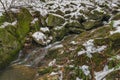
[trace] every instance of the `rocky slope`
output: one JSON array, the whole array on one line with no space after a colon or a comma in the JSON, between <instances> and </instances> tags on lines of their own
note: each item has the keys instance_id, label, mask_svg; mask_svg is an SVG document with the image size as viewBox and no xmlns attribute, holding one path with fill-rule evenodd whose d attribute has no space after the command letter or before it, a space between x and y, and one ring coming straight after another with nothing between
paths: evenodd
<instances>
[{"instance_id":1,"label":"rocky slope","mask_svg":"<svg viewBox=\"0 0 120 80\"><path fill-rule=\"evenodd\" d=\"M0 18L0 58L0 68L1 68L8 64L15 56L20 49L23 49L19 52L20 54L19 59L14 63L19 66L24 65L32 67L36 69L36 73L34 73L34 80L115 80L119 79L119 75L120 65L119 66L120 58L120 15L120 2L117 0L109 1L105 0L99 1L91 1L87 0L83 1L81 0L69 1L65 0L61 1L36 1L34 3L30 3L25 6L24 7L24 3L20 4L22 2L18 2L9 10L10 15L6 21L6 15L2 15ZM17 5L22 5L23 8ZM19 69L23 70L20 67Z\"/></svg>"}]
</instances>

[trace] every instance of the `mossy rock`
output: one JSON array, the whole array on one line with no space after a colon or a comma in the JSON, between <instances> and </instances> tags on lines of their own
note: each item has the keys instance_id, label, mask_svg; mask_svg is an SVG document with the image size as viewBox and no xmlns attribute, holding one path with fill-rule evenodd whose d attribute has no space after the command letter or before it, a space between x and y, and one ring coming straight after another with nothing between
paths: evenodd
<instances>
[{"instance_id":1,"label":"mossy rock","mask_svg":"<svg viewBox=\"0 0 120 80\"><path fill-rule=\"evenodd\" d=\"M103 22L94 20L90 20L85 22L84 21L83 25L86 30L92 29L93 28L98 27L102 25L102 23Z\"/></svg>"},{"instance_id":2,"label":"mossy rock","mask_svg":"<svg viewBox=\"0 0 120 80\"><path fill-rule=\"evenodd\" d=\"M31 32L35 32L40 30L41 24L40 26L39 21L34 22L36 23L31 23L30 28L31 28Z\"/></svg>"},{"instance_id":3,"label":"mossy rock","mask_svg":"<svg viewBox=\"0 0 120 80\"><path fill-rule=\"evenodd\" d=\"M69 33L73 33L78 34L84 32L86 30L79 28L71 27L67 30L69 30Z\"/></svg>"},{"instance_id":4,"label":"mossy rock","mask_svg":"<svg viewBox=\"0 0 120 80\"><path fill-rule=\"evenodd\" d=\"M21 48L21 44L20 43L15 36L14 37L11 33L7 32L8 31L3 28L0 28L0 69L4 67L9 64L9 62L13 60L15 57L15 56L20 49Z\"/></svg>"},{"instance_id":5,"label":"mossy rock","mask_svg":"<svg viewBox=\"0 0 120 80\"><path fill-rule=\"evenodd\" d=\"M120 33L116 33L112 35L108 38L111 40L112 43L112 46L118 48L116 47L120 47Z\"/></svg>"},{"instance_id":6,"label":"mossy rock","mask_svg":"<svg viewBox=\"0 0 120 80\"><path fill-rule=\"evenodd\" d=\"M59 41L64 38L64 37L68 32L68 28L67 30L64 26L62 27L61 28L56 30L52 30L50 31L52 36L53 36L53 43L55 41Z\"/></svg>"},{"instance_id":7,"label":"mossy rock","mask_svg":"<svg viewBox=\"0 0 120 80\"><path fill-rule=\"evenodd\" d=\"M42 69L41 67L38 71L39 75L43 75L49 73L51 73L53 71L52 67L46 67L48 68L44 67Z\"/></svg>"},{"instance_id":8,"label":"mossy rock","mask_svg":"<svg viewBox=\"0 0 120 80\"><path fill-rule=\"evenodd\" d=\"M120 13L118 13L112 17L112 20L120 20Z\"/></svg>"},{"instance_id":9,"label":"mossy rock","mask_svg":"<svg viewBox=\"0 0 120 80\"><path fill-rule=\"evenodd\" d=\"M79 21L75 20L71 21L68 21L70 22L66 23L65 27L69 28L70 27L74 27L83 28L82 24L79 23Z\"/></svg>"},{"instance_id":10,"label":"mossy rock","mask_svg":"<svg viewBox=\"0 0 120 80\"><path fill-rule=\"evenodd\" d=\"M26 36L30 29L30 24L32 17L28 10L24 8L23 8L19 11L21 12L17 14L17 24L15 26L11 25L9 25L4 28L0 28L0 69L5 67L6 66L14 59L15 59L15 58L17 54L21 48L25 40L25 36Z\"/></svg>"},{"instance_id":11,"label":"mossy rock","mask_svg":"<svg viewBox=\"0 0 120 80\"><path fill-rule=\"evenodd\" d=\"M47 26L53 27L62 25L65 21L65 20L62 16L55 14L51 14L53 13L49 14L48 15L48 16L46 20Z\"/></svg>"},{"instance_id":12,"label":"mossy rock","mask_svg":"<svg viewBox=\"0 0 120 80\"><path fill-rule=\"evenodd\" d=\"M30 29L30 23L32 20L32 16L29 11L25 8L22 8L20 11L20 13L18 13L17 18L18 23L17 24L17 28L16 33L18 36L19 40L23 39L29 31Z\"/></svg>"}]
</instances>

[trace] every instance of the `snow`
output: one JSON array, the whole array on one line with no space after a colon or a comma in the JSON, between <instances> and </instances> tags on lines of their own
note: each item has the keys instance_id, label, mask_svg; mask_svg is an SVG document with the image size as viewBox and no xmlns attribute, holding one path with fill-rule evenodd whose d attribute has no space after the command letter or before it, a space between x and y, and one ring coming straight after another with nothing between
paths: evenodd
<instances>
[{"instance_id":1,"label":"snow","mask_svg":"<svg viewBox=\"0 0 120 80\"><path fill-rule=\"evenodd\" d=\"M36 32L31 36L34 38L38 41L41 40L44 42L44 41L46 38L45 34L44 34L41 32Z\"/></svg>"},{"instance_id":2,"label":"snow","mask_svg":"<svg viewBox=\"0 0 120 80\"><path fill-rule=\"evenodd\" d=\"M95 41L92 39L89 40L82 45L85 47L85 51L83 48L83 50L78 52L78 56L82 55L82 54L86 53L89 58L93 57L92 56L92 53L96 53L96 52L100 53L102 51L106 48L108 47L104 45L102 46L97 46L96 48L93 42Z\"/></svg>"},{"instance_id":3,"label":"snow","mask_svg":"<svg viewBox=\"0 0 120 80\"><path fill-rule=\"evenodd\" d=\"M116 69L114 68L110 69L109 70L107 65L106 64L103 70L104 71L96 72L95 73L95 78L96 80L100 80L104 79L104 77L111 73L111 72L116 71L120 69L120 67Z\"/></svg>"},{"instance_id":4,"label":"snow","mask_svg":"<svg viewBox=\"0 0 120 80\"><path fill-rule=\"evenodd\" d=\"M79 68L82 69L82 70L87 77L90 73L89 68L89 66L85 65L84 65L81 67Z\"/></svg>"},{"instance_id":5,"label":"snow","mask_svg":"<svg viewBox=\"0 0 120 80\"><path fill-rule=\"evenodd\" d=\"M52 60L48 65L49 66L54 66L56 63L56 59Z\"/></svg>"},{"instance_id":6,"label":"snow","mask_svg":"<svg viewBox=\"0 0 120 80\"><path fill-rule=\"evenodd\" d=\"M59 72L60 75L59 80L63 80L63 73L64 72L60 71Z\"/></svg>"},{"instance_id":7,"label":"snow","mask_svg":"<svg viewBox=\"0 0 120 80\"><path fill-rule=\"evenodd\" d=\"M80 79L79 77L76 77L76 80L82 80L84 79Z\"/></svg>"},{"instance_id":8,"label":"snow","mask_svg":"<svg viewBox=\"0 0 120 80\"><path fill-rule=\"evenodd\" d=\"M30 23L35 24L36 21L38 21L38 18L36 18Z\"/></svg>"},{"instance_id":9,"label":"snow","mask_svg":"<svg viewBox=\"0 0 120 80\"><path fill-rule=\"evenodd\" d=\"M76 45L78 43L74 41L69 42L73 45Z\"/></svg>"},{"instance_id":10,"label":"snow","mask_svg":"<svg viewBox=\"0 0 120 80\"><path fill-rule=\"evenodd\" d=\"M70 68L73 68L75 66L73 65L69 65Z\"/></svg>"},{"instance_id":11,"label":"snow","mask_svg":"<svg viewBox=\"0 0 120 80\"><path fill-rule=\"evenodd\" d=\"M56 45L50 49L55 49L62 48L64 46L61 44L57 45Z\"/></svg>"},{"instance_id":12,"label":"snow","mask_svg":"<svg viewBox=\"0 0 120 80\"><path fill-rule=\"evenodd\" d=\"M40 30L44 32L49 32L49 28L47 27L41 27Z\"/></svg>"},{"instance_id":13,"label":"snow","mask_svg":"<svg viewBox=\"0 0 120 80\"><path fill-rule=\"evenodd\" d=\"M120 33L120 20L115 20L117 21L113 21L113 27L117 30L113 31L110 31L110 33L111 35L116 33Z\"/></svg>"},{"instance_id":14,"label":"snow","mask_svg":"<svg viewBox=\"0 0 120 80\"><path fill-rule=\"evenodd\" d=\"M51 72L50 75L51 76L57 75L59 73L57 72Z\"/></svg>"},{"instance_id":15,"label":"snow","mask_svg":"<svg viewBox=\"0 0 120 80\"><path fill-rule=\"evenodd\" d=\"M108 70L108 66L106 64L103 70L104 71L96 72L95 73L95 79L97 80L101 80L105 78L105 76L106 76L112 72L119 70L120 70L120 66L117 66L113 68L109 69ZM118 63L118 65L119 65L119 64Z\"/></svg>"},{"instance_id":16,"label":"snow","mask_svg":"<svg viewBox=\"0 0 120 80\"><path fill-rule=\"evenodd\" d=\"M0 27L0 28L4 28L10 25L15 26L17 23L17 21L15 21L11 23L8 22L4 22Z\"/></svg>"}]
</instances>

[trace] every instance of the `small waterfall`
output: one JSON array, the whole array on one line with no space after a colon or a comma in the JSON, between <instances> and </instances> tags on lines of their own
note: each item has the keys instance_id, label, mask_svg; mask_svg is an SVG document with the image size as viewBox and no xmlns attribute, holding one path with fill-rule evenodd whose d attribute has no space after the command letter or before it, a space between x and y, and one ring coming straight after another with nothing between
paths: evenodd
<instances>
[{"instance_id":1,"label":"small waterfall","mask_svg":"<svg viewBox=\"0 0 120 80\"><path fill-rule=\"evenodd\" d=\"M39 64L44 58L47 54L49 49L50 49L56 46L61 44L61 42L56 42L52 44L50 44L47 46L42 48L38 47L36 48L28 54L26 55L23 54L23 52L21 49L18 56L18 58L14 61L11 63L15 65L19 64L27 66L37 67ZM24 59L23 57L24 56Z\"/></svg>"}]
</instances>

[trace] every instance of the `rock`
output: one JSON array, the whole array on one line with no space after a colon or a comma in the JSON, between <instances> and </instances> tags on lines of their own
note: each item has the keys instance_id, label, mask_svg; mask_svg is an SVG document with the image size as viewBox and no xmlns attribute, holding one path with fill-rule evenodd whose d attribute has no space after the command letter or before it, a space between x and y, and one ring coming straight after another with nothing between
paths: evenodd
<instances>
[{"instance_id":1,"label":"rock","mask_svg":"<svg viewBox=\"0 0 120 80\"><path fill-rule=\"evenodd\" d=\"M112 35L108 38L112 41L112 46L115 47L119 47L120 45L120 33L116 33Z\"/></svg>"},{"instance_id":2,"label":"rock","mask_svg":"<svg viewBox=\"0 0 120 80\"><path fill-rule=\"evenodd\" d=\"M82 24L78 23L80 22L76 20L72 20L70 21L64 25L66 26L64 27L70 28L68 27L72 27L83 28Z\"/></svg>"},{"instance_id":3,"label":"rock","mask_svg":"<svg viewBox=\"0 0 120 80\"><path fill-rule=\"evenodd\" d=\"M113 16L111 20L120 20L120 13L117 13L117 14Z\"/></svg>"},{"instance_id":4,"label":"rock","mask_svg":"<svg viewBox=\"0 0 120 80\"><path fill-rule=\"evenodd\" d=\"M29 31L30 29L30 25L29 25L31 21L32 17L28 10L24 8L22 8L19 13L15 14L16 17L17 15L17 21L14 26L12 23L3 27L4 28L0 28L0 69L6 67L15 57L23 45L23 44L25 41L25 37Z\"/></svg>"},{"instance_id":5,"label":"rock","mask_svg":"<svg viewBox=\"0 0 120 80\"><path fill-rule=\"evenodd\" d=\"M55 13L56 14L63 16L66 14L64 12L60 10L56 10Z\"/></svg>"},{"instance_id":6,"label":"rock","mask_svg":"<svg viewBox=\"0 0 120 80\"><path fill-rule=\"evenodd\" d=\"M25 8L23 8L19 11L21 12L17 14L17 22L18 20L17 26L16 33L19 39L19 40L23 39L30 30L30 24L32 20L32 16L29 11Z\"/></svg>"},{"instance_id":7,"label":"rock","mask_svg":"<svg viewBox=\"0 0 120 80\"><path fill-rule=\"evenodd\" d=\"M88 30L102 25L102 22L100 21L91 20L84 22L83 25L86 30Z\"/></svg>"},{"instance_id":8,"label":"rock","mask_svg":"<svg viewBox=\"0 0 120 80\"><path fill-rule=\"evenodd\" d=\"M39 31L40 27L41 27L39 22L38 18L37 18L33 19L33 20L30 25L31 30L32 32Z\"/></svg>"},{"instance_id":9,"label":"rock","mask_svg":"<svg viewBox=\"0 0 120 80\"><path fill-rule=\"evenodd\" d=\"M48 16L46 20L47 26L53 27L62 25L65 21L65 20L62 16L55 14L51 14L53 13L49 14L48 15Z\"/></svg>"},{"instance_id":10,"label":"rock","mask_svg":"<svg viewBox=\"0 0 120 80\"><path fill-rule=\"evenodd\" d=\"M67 30L69 30L69 33L73 33L78 34L84 32L86 30L79 28L71 27Z\"/></svg>"},{"instance_id":11,"label":"rock","mask_svg":"<svg viewBox=\"0 0 120 80\"><path fill-rule=\"evenodd\" d=\"M60 26L56 27L52 30L51 31L53 38L53 42L56 41L58 41L64 38L64 36L68 33L68 29L65 28L65 26Z\"/></svg>"},{"instance_id":12,"label":"rock","mask_svg":"<svg viewBox=\"0 0 120 80\"><path fill-rule=\"evenodd\" d=\"M50 80L59 80L59 75L55 75L51 76L49 75L45 75L43 76L38 78L37 80L47 80L45 79Z\"/></svg>"},{"instance_id":13,"label":"rock","mask_svg":"<svg viewBox=\"0 0 120 80\"><path fill-rule=\"evenodd\" d=\"M16 37L8 32L6 32L8 31L3 28L0 28L0 69L5 67L6 66L11 62L9 61L12 61L19 50L20 50L21 46L20 42L18 41Z\"/></svg>"},{"instance_id":14,"label":"rock","mask_svg":"<svg viewBox=\"0 0 120 80\"><path fill-rule=\"evenodd\" d=\"M35 32L35 34L34 32L32 36L33 38L38 44L45 45L47 44L46 39L47 41L47 38L45 34L41 32Z\"/></svg>"}]
</instances>

